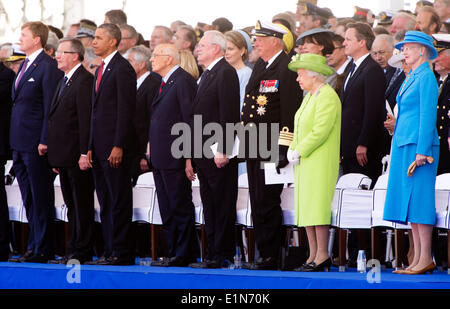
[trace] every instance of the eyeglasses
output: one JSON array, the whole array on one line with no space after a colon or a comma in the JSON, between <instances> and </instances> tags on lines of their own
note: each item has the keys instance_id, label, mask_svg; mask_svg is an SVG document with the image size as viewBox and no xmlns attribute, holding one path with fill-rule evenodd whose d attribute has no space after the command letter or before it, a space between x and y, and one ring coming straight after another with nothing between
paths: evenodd
<instances>
[{"instance_id":1,"label":"eyeglasses","mask_svg":"<svg viewBox=\"0 0 450 309\"><path fill-rule=\"evenodd\" d=\"M78 52L66 51L56 51L55 54L57 56L63 56L65 54L74 54Z\"/></svg>"}]
</instances>

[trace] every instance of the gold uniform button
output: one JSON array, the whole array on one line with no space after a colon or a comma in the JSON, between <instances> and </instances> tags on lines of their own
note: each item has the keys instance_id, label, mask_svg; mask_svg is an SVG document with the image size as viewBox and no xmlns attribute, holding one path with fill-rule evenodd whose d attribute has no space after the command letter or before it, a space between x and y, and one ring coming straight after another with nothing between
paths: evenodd
<instances>
[{"instance_id":1,"label":"gold uniform button","mask_svg":"<svg viewBox=\"0 0 450 309\"><path fill-rule=\"evenodd\" d=\"M244 125L244 121L241 121L241 124Z\"/></svg>"},{"instance_id":2,"label":"gold uniform button","mask_svg":"<svg viewBox=\"0 0 450 309\"><path fill-rule=\"evenodd\" d=\"M248 98L251 96L248 94L245 96Z\"/></svg>"},{"instance_id":3,"label":"gold uniform button","mask_svg":"<svg viewBox=\"0 0 450 309\"><path fill-rule=\"evenodd\" d=\"M255 107L255 105L252 105L251 108L254 109Z\"/></svg>"},{"instance_id":4,"label":"gold uniform button","mask_svg":"<svg viewBox=\"0 0 450 309\"><path fill-rule=\"evenodd\" d=\"M439 136L439 140L441 140L441 136Z\"/></svg>"},{"instance_id":5,"label":"gold uniform button","mask_svg":"<svg viewBox=\"0 0 450 309\"><path fill-rule=\"evenodd\" d=\"M253 127L253 123L252 123L248 126Z\"/></svg>"},{"instance_id":6,"label":"gold uniform button","mask_svg":"<svg viewBox=\"0 0 450 309\"><path fill-rule=\"evenodd\" d=\"M255 98L256 97L252 96L252 100L255 100Z\"/></svg>"},{"instance_id":7,"label":"gold uniform button","mask_svg":"<svg viewBox=\"0 0 450 309\"><path fill-rule=\"evenodd\" d=\"M443 128L443 126L440 126L441 131Z\"/></svg>"},{"instance_id":8,"label":"gold uniform button","mask_svg":"<svg viewBox=\"0 0 450 309\"><path fill-rule=\"evenodd\" d=\"M439 106L437 106L437 109L439 109Z\"/></svg>"},{"instance_id":9,"label":"gold uniform button","mask_svg":"<svg viewBox=\"0 0 450 309\"><path fill-rule=\"evenodd\" d=\"M250 118L253 118L253 114L250 114Z\"/></svg>"}]
</instances>

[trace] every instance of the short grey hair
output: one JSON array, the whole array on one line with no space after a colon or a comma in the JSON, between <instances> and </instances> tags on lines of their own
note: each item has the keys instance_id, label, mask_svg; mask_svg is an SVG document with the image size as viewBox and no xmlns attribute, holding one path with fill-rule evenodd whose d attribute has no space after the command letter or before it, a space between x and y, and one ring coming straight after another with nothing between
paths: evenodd
<instances>
[{"instance_id":1,"label":"short grey hair","mask_svg":"<svg viewBox=\"0 0 450 309\"><path fill-rule=\"evenodd\" d=\"M157 29L162 30L164 37L164 41L167 43L171 41L173 37L173 33L171 29L165 26L160 25L156 25L154 29L156 30Z\"/></svg>"},{"instance_id":2,"label":"short grey hair","mask_svg":"<svg viewBox=\"0 0 450 309\"><path fill-rule=\"evenodd\" d=\"M321 82L324 83L328 78L328 76L326 76L320 73L314 71L306 70L307 73L309 77L316 78Z\"/></svg>"},{"instance_id":3,"label":"short grey hair","mask_svg":"<svg viewBox=\"0 0 450 309\"><path fill-rule=\"evenodd\" d=\"M70 42L72 51L78 54L78 58L80 62L83 62L84 61L85 49L82 43L79 39L67 37L66 37L59 40L59 44L63 43L64 42Z\"/></svg>"},{"instance_id":4,"label":"short grey hair","mask_svg":"<svg viewBox=\"0 0 450 309\"><path fill-rule=\"evenodd\" d=\"M405 30L409 31L410 30L415 30L416 22L416 21L415 17L410 14L404 12L400 12L396 14L393 19L394 20L400 17L407 19L407 23L405 25Z\"/></svg>"},{"instance_id":5,"label":"short grey hair","mask_svg":"<svg viewBox=\"0 0 450 309\"><path fill-rule=\"evenodd\" d=\"M374 42L380 40L382 40L386 42L390 49L390 51L393 51L394 49L394 43L395 45L394 37L390 35L386 34L380 34L376 36Z\"/></svg>"},{"instance_id":6,"label":"short grey hair","mask_svg":"<svg viewBox=\"0 0 450 309\"><path fill-rule=\"evenodd\" d=\"M206 31L203 36L207 36L207 34L210 38L210 42L214 45L218 45L220 48L221 52L225 53L226 52L226 48L227 40L224 34L219 31L215 30L209 30L211 31Z\"/></svg>"},{"instance_id":7,"label":"short grey hair","mask_svg":"<svg viewBox=\"0 0 450 309\"><path fill-rule=\"evenodd\" d=\"M139 36L136 30L133 26L126 24L120 26L120 30L126 30L128 32L129 36L136 39L136 41L138 40Z\"/></svg>"},{"instance_id":8,"label":"short grey hair","mask_svg":"<svg viewBox=\"0 0 450 309\"><path fill-rule=\"evenodd\" d=\"M152 53L150 49L142 45L138 45L140 46L135 46L129 49L129 54L133 53L134 59L137 63L140 63L145 62L145 66L148 71L152 70L151 69L151 65L150 58L152 57Z\"/></svg>"},{"instance_id":9,"label":"short grey hair","mask_svg":"<svg viewBox=\"0 0 450 309\"><path fill-rule=\"evenodd\" d=\"M89 62L93 62L92 61L99 56L95 55L94 49L91 47L90 47L86 49L85 50L84 58Z\"/></svg>"},{"instance_id":10,"label":"short grey hair","mask_svg":"<svg viewBox=\"0 0 450 309\"><path fill-rule=\"evenodd\" d=\"M169 56L173 58L178 65L180 62L180 56L179 52L175 46L174 44L168 43L164 43L157 46L160 48L162 53Z\"/></svg>"}]
</instances>

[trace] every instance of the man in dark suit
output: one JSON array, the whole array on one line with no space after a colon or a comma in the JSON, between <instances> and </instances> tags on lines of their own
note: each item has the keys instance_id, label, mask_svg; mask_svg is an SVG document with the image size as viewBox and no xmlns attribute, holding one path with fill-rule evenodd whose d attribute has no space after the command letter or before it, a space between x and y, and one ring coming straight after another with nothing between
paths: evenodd
<instances>
[{"instance_id":1,"label":"man in dark suit","mask_svg":"<svg viewBox=\"0 0 450 309\"><path fill-rule=\"evenodd\" d=\"M151 113L151 107L153 100L157 94L161 83L161 79L159 75L153 72L150 72L151 66L150 62L151 52L149 48L142 46L131 47L129 51L128 60L137 74L137 93L135 114L133 123L135 128L136 135L135 150L135 154L132 165L132 175L133 185L135 185L139 176L144 172L148 172L150 168L146 155L147 151L148 137Z\"/></svg>"},{"instance_id":2,"label":"man in dark suit","mask_svg":"<svg viewBox=\"0 0 450 309\"><path fill-rule=\"evenodd\" d=\"M362 23L349 24L345 36L344 46L346 54L353 58L353 65L347 75L341 95L342 109L341 152L341 163L343 174L354 173L361 173L372 179L372 186L375 184L382 171L382 158L385 154L386 142L386 133L383 125L386 118L385 94L386 86L386 77L380 65L370 56L374 35L370 26ZM349 234L349 258L351 266L356 260L361 232ZM365 249L370 250L370 236L366 234Z\"/></svg>"},{"instance_id":3,"label":"man in dark suit","mask_svg":"<svg viewBox=\"0 0 450 309\"><path fill-rule=\"evenodd\" d=\"M440 143L440 152L438 169L437 173L438 175L446 173L450 173L450 153L448 139L449 135L448 134L450 127L450 48L450 42L445 41L450 40L447 36L444 41L443 39L436 41L435 46L439 53L435 63L435 70L438 74L440 78L438 81L439 87L439 94L437 108L437 127Z\"/></svg>"},{"instance_id":4,"label":"man in dark suit","mask_svg":"<svg viewBox=\"0 0 450 309\"><path fill-rule=\"evenodd\" d=\"M13 71L7 68L4 64L0 62L0 261L7 261L9 253L10 231L9 213L6 193L5 188L5 165L7 160L10 159L9 134L9 130L11 113L11 91L15 75Z\"/></svg>"},{"instance_id":5,"label":"man in dark suit","mask_svg":"<svg viewBox=\"0 0 450 309\"><path fill-rule=\"evenodd\" d=\"M93 44L96 55L102 57L102 64L95 73L92 100L92 111L89 146L88 159L93 168L95 187L101 210L101 218L105 249L103 256L93 263L100 265L131 265L135 263L131 248L130 237L132 214L132 191L131 176L132 144L134 132L132 123L136 102L136 74L129 62L118 53L117 48L121 39L120 29L114 24L103 24L97 28Z\"/></svg>"},{"instance_id":6,"label":"man in dark suit","mask_svg":"<svg viewBox=\"0 0 450 309\"><path fill-rule=\"evenodd\" d=\"M238 172L236 159L229 159L233 149L234 136L228 136L226 130L226 124L235 124L239 122L239 83L237 74L234 68L223 58L226 46L226 39L223 34L217 31L210 31L205 33L198 46L198 63L206 68L200 79L197 93L194 100L193 113L193 120L190 125L194 141L194 163L200 183L200 192L203 205L208 246L205 261L201 263L192 263L191 267L204 268L219 268L232 259L235 253L234 229L236 217L237 185ZM202 136L196 135L196 118L201 116L203 127L207 125L213 125L224 134L221 138L207 133ZM203 147L206 141L211 142L210 138L217 142L217 151L214 155L209 146ZM192 177L193 171L189 166L191 160L187 160L188 172Z\"/></svg>"},{"instance_id":7,"label":"man in dark suit","mask_svg":"<svg viewBox=\"0 0 450 309\"><path fill-rule=\"evenodd\" d=\"M353 58L353 66L347 75L344 85L344 89L341 95L342 109L341 161L344 174L351 173L363 173L372 179L372 185L374 185L382 171L382 165L381 161L383 154L384 130L383 123L386 117L385 100L386 79L383 70L370 56L370 51L374 38L372 30L369 26L362 23L349 24L344 43L346 54Z\"/></svg>"},{"instance_id":8,"label":"man in dark suit","mask_svg":"<svg viewBox=\"0 0 450 309\"><path fill-rule=\"evenodd\" d=\"M49 164L56 169L60 176L61 189L65 203L68 208L68 216L70 235L68 245L69 255L58 262L65 264L69 259L76 259L83 263L92 259L92 248L94 217L94 187L92 174L90 170L86 170L86 157L88 149L93 77L82 65L84 54L84 47L78 39L64 39L60 41L56 56L59 69L63 71L65 75L58 85L58 89L53 99L49 115L48 138L48 156ZM85 169L81 171L79 163Z\"/></svg>"},{"instance_id":9,"label":"man in dark suit","mask_svg":"<svg viewBox=\"0 0 450 309\"><path fill-rule=\"evenodd\" d=\"M302 91L296 79L298 75L288 69L289 58L283 51L283 36L286 31L274 23L261 24L258 20L255 30L255 47L260 57L255 66L246 88L246 93L241 115L243 124L252 128L256 128L257 137L250 140L246 138L246 150L257 149L259 154L255 157L249 152L246 156L249 189L256 244L261 257L255 262L244 263L244 268L255 270L277 269L282 241L281 227L282 223L281 196L283 184L266 185L263 166L264 162L272 161L276 163L278 169L287 166L287 150L293 138L294 122L294 116L301 103L302 97ZM271 157L267 158L261 156L263 144L265 142L265 149L276 149L278 153L278 158ZM278 125L280 131L268 132L264 140L263 124L271 128L273 124ZM272 145L272 140L279 141L276 145ZM276 136L272 136L273 132Z\"/></svg>"},{"instance_id":10,"label":"man in dark suit","mask_svg":"<svg viewBox=\"0 0 450 309\"><path fill-rule=\"evenodd\" d=\"M19 41L21 49L28 56L20 68L12 89L13 104L12 108L10 134L10 141L13 152L14 171L18 180L28 219L30 230L27 255L20 261L29 262L46 262L54 256L54 234L53 222L55 214L54 191L53 183L54 175L48 164L46 155L47 151L47 139L48 119L51 103L59 81L63 74L57 67L56 61L47 55L42 48L47 42L49 28L40 22L31 22L22 26L21 35Z\"/></svg>"},{"instance_id":11,"label":"man in dark suit","mask_svg":"<svg viewBox=\"0 0 450 309\"><path fill-rule=\"evenodd\" d=\"M192 192L191 183L185 172L186 162L184 157L176 158L171 148L177 136L171 134L172 127L177 124L189 124L192 110L192 105L197 89L197 85L193 77L179 66L179 54L174 44L160 44L155 49L151 60L153 71L163 76L161 90L152 103L152 118L150 122L149 140L150 144L150 158L153 168L153 172L161 214L169 252L168 259L153 262L151 266L186 266L196 261L198 245L195 230L195 212L192 200Z\"/></svg>"}]
</instances>

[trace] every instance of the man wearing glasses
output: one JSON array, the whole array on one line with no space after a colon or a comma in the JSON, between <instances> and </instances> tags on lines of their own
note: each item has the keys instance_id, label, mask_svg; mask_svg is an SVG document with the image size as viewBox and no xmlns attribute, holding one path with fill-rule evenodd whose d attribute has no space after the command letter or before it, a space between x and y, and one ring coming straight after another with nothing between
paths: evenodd
<instances>
[{"instance_id":1,"label":"man wearing glasses","mask_svg":"<svg viewBox=\"0 0 450 309\"><path fill-rule=\"evenodd\" d=\"M58 63L58 68L64 72L65 76L60 82L52 102L49 114L48 145L48 157L49 163L59 175L64 202L68 208L68 215L70 236L68 245L69 255L65 258L53 262L65 264L71 259L77 259L81 264L92 259L92 242L94 219L94 185L91 172L88 168L87 155L88 148L93 77L81 64L84 57L84 47L79 39L61 39L56 55L56 59Z\"/></svg>"}]
</instances>

